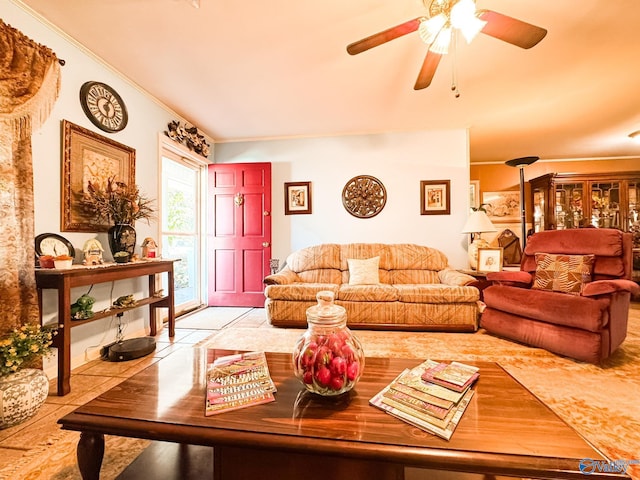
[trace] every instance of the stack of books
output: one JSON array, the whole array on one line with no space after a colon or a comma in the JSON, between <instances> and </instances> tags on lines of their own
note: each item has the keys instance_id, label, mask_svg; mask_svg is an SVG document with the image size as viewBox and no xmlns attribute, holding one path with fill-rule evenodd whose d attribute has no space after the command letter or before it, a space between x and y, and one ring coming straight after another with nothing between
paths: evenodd
<instances>
[{"instance_id":1,"label":"stack of books","mask_svg":"<svg viewBox=\"0 0 640 480\"><path fill-rule=\"evenodd\" d=\"M264 352L249 352L245 353L220 357L207 366L207 388L206 395L205 416L209 416L255 405L271 402L275 400L276 386L271 378Z\"/></svg>"},{"instance_id":2,"label":"stack of books","mask_svg":"<svg viewBox=\"0 0 640 480\"><path fill-rule=\"evenodd\" d=\"M380 392L370 399L370 404L410 424L447 440L451 437L474 393L472 386L479 377L478 368L457 362L446 363L427 360L412 369L405 370Z\"/></svg>"}]
</instances>

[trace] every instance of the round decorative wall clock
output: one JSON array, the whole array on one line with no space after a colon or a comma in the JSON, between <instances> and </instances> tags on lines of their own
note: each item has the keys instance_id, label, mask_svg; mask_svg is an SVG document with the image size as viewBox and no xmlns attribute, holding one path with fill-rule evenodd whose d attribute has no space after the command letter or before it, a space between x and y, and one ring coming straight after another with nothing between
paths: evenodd
<instances>
[{"instance_id":1,"label":"round decorative wall clock","mask_svg":"<svg viewBox=\"0 0 640 480\"><path fill-rule=\"evenodd\" d=\"M366 175L360 175L349 180L343 188L342 197L343 206L352 215L359 218L370 218L375 216L382 211L386 203L386 190L381 181L374 177Z\"/></svg>"},{"instance_id":2,"label":"round decorative wall clock","mask_svg":"<svg viewBox=\"0 0 640 480\"><path fill-rule=\"evenodd\" d=\"M58 256L63 255L75 256L75 250L71 243L65 238L57 234L51 233L43 233L35 237L35 252L38 257L44 255Z\"/></svg>"},{"instance_id":3,"label":"round decorative wall clock","mask_svg":"<svg viewBox=\"0 0 640 480\"><path fill-rule=\"evenodd\" d=\"M123 130L126 126L128 121L128 114L124 102L118 93L112 87L100 82L90 81L83 84L80 90L80 102L85 113L94 125L106 132L113 133Z\"/></svg>"}]
</instances>

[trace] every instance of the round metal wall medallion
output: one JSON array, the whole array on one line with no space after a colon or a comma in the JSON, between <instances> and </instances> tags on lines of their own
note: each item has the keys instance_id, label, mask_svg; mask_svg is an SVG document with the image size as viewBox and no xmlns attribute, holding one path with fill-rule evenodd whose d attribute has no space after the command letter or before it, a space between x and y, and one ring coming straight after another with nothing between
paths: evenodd
<instances>
[{"instance_id":1,"label":"round metal wall medallion","mask_svg":"<svg viewBox=\"0 0 640 480\"><path fill-rule=\"evenodd\" d=\"M382 211L386 203L386 190L381 181L374 177L366 175L361 175L352 178L346 184L342 193L342 201L345 208L351 215L360 218L370 218L375 216Z\"/></svg>"}]
</instances>

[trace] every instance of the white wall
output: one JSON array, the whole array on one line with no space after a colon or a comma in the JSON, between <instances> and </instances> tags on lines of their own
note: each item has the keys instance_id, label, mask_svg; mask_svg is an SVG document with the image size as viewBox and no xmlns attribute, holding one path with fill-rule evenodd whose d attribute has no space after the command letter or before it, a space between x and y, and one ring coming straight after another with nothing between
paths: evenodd
<instances>
[{"instance_id":1,"label":"white wall","mask_svg":"<svg viewBox=\"0 0 640 480\"><path fill-rule=\"evenodd\" d=\"M469 164L467 132L463 130L444 130L440 131L393 133L388 134L216 144L215 163L272 162L272 257L281 259L281 265L289 253L303 247L320 243L378 242L385 243L416 243L440 249L446 254L454 267L466 267L466 236L460 233L469 212ZM383 211L373 218L361 219L352 216L344 208L340 199L346 181L357 175L370 175L379 179L385 186L387 193L387 203ZM451 215L420 215L420 180L451 180ZM312 215L284 215L284 182L312 181Z\"/></svg>"},{"instance_id":2,"label":"white wall","mask_svg":"<svg viewBox=\"0 0 640 480\"><path fill-rule=\"evenodd\" d=\"M467 132L462 130L434 131L377 135L254 142L216 145L215 162L271 162L273 166L273 257L284 260L289 253L304 246L325 242L413 242L438 248L445 252L454 267L466 266L466 237L459 233L467 217L468 205L469 165ZM62 69L62 82L60 96L50 118L32 138L35 194L35 233L53 232L63 234L79 251L92 233L60 232L61 162L61 121L65 119L136 149L136 182L149 197L158 199L158 133L164 131L168 122L175 119L184 120L154 101L57 31L9 0L0 0L0 18L34 40L50 48L67 63ZM99 131L85 116L78 99L81 84L91 80L107 83L120 93L128 109L130 123L122 132L111 134ZM384 210L374 218L363 220L349 215L342 206L341 193L346 181L357 175L372 175L381 180L386 187L388 199ZM98 356L100 346L115 340L115 322L105 319L72 329L72 368ZM420 180L436 180L451 179L451 216L420 216ZM284 216L283 183L290 181L312 181L313 215ZM118 296L132 293L139 298L146 293L146 279L140 279L107 284L96 285L90 292L97 299L95 311L105 308ZM142 308L125 313L125 339L148 332L148 309ZM43 314L48 323L56 322L57 302L53 292L45 291ZM148 236L158 238L158 223L137 222L138 239ZM45 362L46 373L51 377L57 375L55 355ZM87 287L72 290L72 301L87 291ZM108 250L106 234L99 234L98 238Z\"/></svg>"},{"instance_id":3,"label":"white wall","mask_svg":"<svg viewBox=\"0 0 640 480\"><path fill-rule=\"evenodd\" d=\"M59 233L70 241L79 252L75 259L81 258L83 245L87 239L97 236L106 250L106 257L110 258L106 234L60 232L61 180L61 121L65 119L121 143L136 149L136 182L144 193L157 200L158 186L158 133L166 130L168 122L179 118L145 95L138 89L76 46L65 37L8 0L0 0L0 17L7 23L35 41L52 49L67 64L61 68L61 91L54 109L44 126L32 136L35 200L35 235L46 232ZM84 114L79 99L79 91L82 84L91 80L103 82L113 87L122 97L128 110L129 120L127 127L119 133L111 134L98 130ZM108 318L73 328L71 359L74 367L99 354L99 346L115 340L115 323ZM115 282L112 292L110 284L98 284L90 292L97 300L93 310L105 309L118 296L133 293L138 299L146 295L148 281L144 279ZM148 334L148 308L142 308L126 312L123 319L126 326L125 338ZM48 324L56 321L57 301L53 291L45 291L43 313ZM138 240L148 236L158 238L158 222L147 223L143 221L136 224ZM50 378L57 375L55 354L46 361L45 368ZM87 291L88 286L72 290L72 301Z\"/></svg>"}]
</instances>

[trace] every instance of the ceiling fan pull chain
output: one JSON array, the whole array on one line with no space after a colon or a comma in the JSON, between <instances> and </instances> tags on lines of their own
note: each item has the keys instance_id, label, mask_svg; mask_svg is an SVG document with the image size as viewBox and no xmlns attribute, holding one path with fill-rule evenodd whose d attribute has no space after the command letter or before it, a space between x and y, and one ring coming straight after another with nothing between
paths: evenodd
<instances>
[{"instance_id":1,"label":"ceiling fan pull chain","mask_svg":"<svg viewBox=\"0 0 640 480\"><path fill-rule=\"evenodd\" d=\"M457 32L454 32L452 40L452 82L451 89L455 96L455 98L460 98L460 92L458 88L457 81L457 42L458 36Z\"/></svg>"}]
</instances>

